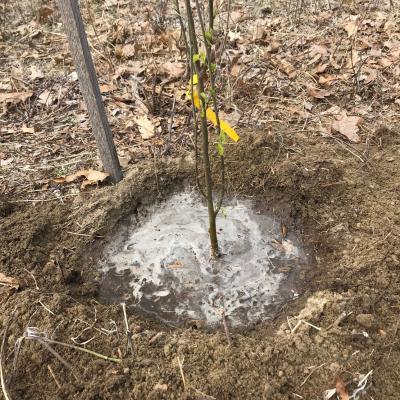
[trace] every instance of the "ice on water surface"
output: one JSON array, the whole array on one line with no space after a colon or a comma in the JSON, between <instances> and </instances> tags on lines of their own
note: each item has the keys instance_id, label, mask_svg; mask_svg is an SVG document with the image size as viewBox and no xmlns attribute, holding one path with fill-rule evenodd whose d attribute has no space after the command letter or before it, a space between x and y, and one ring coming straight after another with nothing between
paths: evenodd
<instances>
[{"instance_id":1,"label":"ice on water surface","mask_svg":"<svg viewBox=\"0 0 400 400\"><path fill-rule=\"evenodd\" d=\"M291 241L287 240L282 247L276 240L279 236L279 224L270 217L257 214L250 201L236 201L225 207L224 212L218 216L217 225L221 257L215 260L210 257L207 208L198 196L188 191L174 195L164 203L155 205L153 210L141 221L134 220L131 225L125 225L107 247L102 265L104 272L115 270L118 274L129 270L131 279L129 283L135 303L143 310L156 315L161 319L169 321L181 321L185 319L201 319L212 325L220 322L222 309L233 326L256 322L268 318L267 308L281 299L278 293L286 274L277 272L282 265L295 268L302 255L300 248Z\"/></svg>"}]
</instances>

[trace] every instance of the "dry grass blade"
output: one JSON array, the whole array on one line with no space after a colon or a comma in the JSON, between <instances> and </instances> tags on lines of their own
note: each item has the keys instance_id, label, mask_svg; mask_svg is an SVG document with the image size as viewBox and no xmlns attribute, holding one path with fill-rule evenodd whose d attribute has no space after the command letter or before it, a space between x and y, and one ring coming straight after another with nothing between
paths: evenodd
<instances>
[{"instance_id":1,"label":"dry grass blade","mask_svg":"<svg viewBox=\"0 0 400 400\"><path fill-rule=\"evenodd\" d=\"M55 351L48 345L52 344L59 345L76 350L87 353L101 359L117 363L121 363L121 359L106 356L97 352L81 347L74 345L50 339L42 332L33 327L28 327L26 331L26 339L36 340L45 345L48 350L52 352Z\"/></svg>"},{"instance_id":2,"label":"dry grass blade","mask_svg":"<svg viewBox=\"0 0 400 400\"><path fill-rule=\"evenodd\" d=\"M121 303L121 306L123 311L125 328L125 332L127 336L127 352L129 351L132 355L133 353L132 334L129 327L126 310L126 305L125 303Z\"/></svg>"},{"instance_id":3,"label":"dry grass blade","mask_svg":"<svg viewBox=\"0 0 400 400\"><path fill-rule=\"evenodd\" d=\"M0 349L0 380L3 394L5 398L5 400L12 400L9 390L6 383L5 372L5 368L4 364L5 358L5 352L8 330L10 325L12 321L13 317L15 311L14 311L11 316L4 330L2 341Z\"/></svg>"}]
</instances>

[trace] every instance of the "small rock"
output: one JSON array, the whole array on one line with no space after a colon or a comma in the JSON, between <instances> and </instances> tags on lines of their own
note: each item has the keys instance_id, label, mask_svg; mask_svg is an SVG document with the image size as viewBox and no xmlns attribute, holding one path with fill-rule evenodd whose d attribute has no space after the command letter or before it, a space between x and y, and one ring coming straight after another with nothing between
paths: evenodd
<instances>
[{"instance_id":1,"label":"small rock","mask_svg":"<svg viewBox=\"0 0 400 400\"><path fill-rule=\"evenodd\" d=\"M168 343L166 344L165 344L163 349L164 351L165 356L169 356L171 353L173 348L172 344Z\"/></svg>"},{"instance_id":2,"label":"small rock","mask_svg":"<svg viewBox=\"0 0 400 400\"><path fill-rule=\"evenodd\" d=\"M126 367L126 368L123 369L123 373L125 374L129 374L130 370L130 369Z\"/></svg>"},{"instance_id":3,"label":"small rock","mask_svg":"<svg viewBox=\"0 0 400 400\"><path fill-rule=\"evenodd\" d=\"M356 316L356 321L362 326L366 328L371 328L373 327L375 323L375 319L373 315L371 314L360 314Z\"/></svg>"}]
</instances>

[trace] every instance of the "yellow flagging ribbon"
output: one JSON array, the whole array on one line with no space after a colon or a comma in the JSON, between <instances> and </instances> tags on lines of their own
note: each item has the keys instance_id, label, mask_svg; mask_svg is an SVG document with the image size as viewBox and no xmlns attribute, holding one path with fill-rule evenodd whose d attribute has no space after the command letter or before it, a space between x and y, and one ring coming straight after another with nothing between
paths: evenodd
<instances>
[{"instance_id":1,"label":"yellow flagging ribbon","mask_svg":"<svg viewBox=\"0 0 400 400\"><path fill-rule=\"evenodd\" d=\"M240 138L234 129L224 120L220 119L220 126L221 130L235 142L238 142ZM201 109L200 102L197 87L198 79L198 75L193 75L193 86L194 90L193 97L194 104L197 109ZM217 120L215 112L210 108L206 108L206 118L215 126L217 126ZM189 88L187 92L187 97L191 100L191 86L189 83Z\"/></svg>"}]
</instances>

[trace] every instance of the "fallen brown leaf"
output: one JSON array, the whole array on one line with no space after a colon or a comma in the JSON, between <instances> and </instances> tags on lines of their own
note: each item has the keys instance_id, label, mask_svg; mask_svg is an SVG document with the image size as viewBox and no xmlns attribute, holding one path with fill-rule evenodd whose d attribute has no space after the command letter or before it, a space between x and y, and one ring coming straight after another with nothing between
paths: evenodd
<instances>
[{"instance_id":1,"label":"fallen brown leaf","mask_svg":"<svg viewBox=\"0 0 400 400\"><path fill-rule=\"evenodd\" d=\"M355 16L348 22L344 25L344 29L345 29L349 37L353 36L357 31L358 25L357 20L358 22L358 16Z\"/></svg>"},{"instance_id":2,"label":"fallen brown leaf","mask_svg":"<svg viewBox=\"0 0 400 400\"><path fill-rule=\"evenodd\" d=\"M336 390L336 392L341 400L349 400L349 395L345 384L341 378L338 378L336 381L336 386L335 384Z\"/></svg>"},{"instance_id":3,"label":"fallen brown leaf","mask_svg":"<svg viewBox=\"0 0 400 400\"><path fill-rule=\"evenodd\" d=\"M34 65L33 65L29 68L31 69L30 80L42 79L44 78L44 74L39 68Z\"/></svg>"},{"instance_id":4,"label":"fallen brown leaf","mask_svg":"<svg viewBox=\"0 0 400 400\"><path fill-rule=\"evenodd\" d=\"M140 116L133 118L136 123L143 139L148 139L154 136L154 132L155 128L153 123L152 122L147 116L143 115L144 116Z\"/></svg>"},{"instance_id":5,"label":"fallen brown leaf","mask_svg":"<svg viewBox=\"0 0 400 400\"><path fill-rule=\"evenodd\" d=\"M0 272L0 285L2 285L17 289L20 287L18 280L15 278L6 276L6 275Z\"/></svg>"},{"instance_id":6,"label":"fallen brown leaf","mask_svg":"<svg viewBox=\"0 0 400 400\"><path fill-rule=\"evenodd\" d=\"M172 263L167 265L167 268L174 269L179 269L183 267L183 263L180 261L176 261Z\"/></svg>"},{"instance_id":7,"label":"fallen brown leaf","mask_svg":"<svg viewBox=\"0 0 400 400\"><path fill-rule=\"evenodd\" d=\"M55 96L48 90L44 90L38 97L38 102L43 105L48 106L52 105L56 100Z\"/></svg>"},{"instance_id":8,"label":"fallen brown leaf","mask_svg":"<svg viewBox=\"0 0 400 400\"><path fill-rule=\"evenodd\" d=\"M312 87L310 87L308 91L309 95L315 98L321 99L331 96L331 93L328 91L324 89L320 89Z\"/></svg>"},{"instance_id":9,"label":"fallen brown leaf","mask_svg":"<svg viewBox=\"0 0 400 400\"><path fill-rule=\"evenodd\" d=\"M360 143L362 138L358 135L359 127L358 127L363 121L362 117L355 116L348 116L344 111L340 116L336 117L332 124L332 130L336 132L341 134L346 137L352 142L356 143Z\"/></svg>"},{"instance_id":10,"label":"fallen brown leaf","mask_svg":"<svg viewBox=\"0 0 400 400\"><path fill-rule=\"evenodd\" d=\"M121 46L117 46L115 49L115 54L117 58L123 58L127 59L132 57L134 56L136 52L136 48L134 44L128 44Z\"/></svg>"},{"instance_id":11,"label":"fallen brown leaf","mask_svg":"<svg viewBox=\"0 0 400 400\"><path fill-rule=\"evenodd\" d=\"M273 60L271 60L274 65L278 67L278 69L285 73L290 79L293 79L296 75L296 71L292 64L290 63L286 60L280 57L277 57Z\"/></svg>"},{"instance_id":12,"label":"fallen brown leaf","mask_svg":"<svg viewBox=\"0 0 400 400\"><path fill-rule=\"evenodd\" d=\"M33 127L28 127L25 125L23 125L21 129L22 133L32 134L35 133L35 128Z\"/></svg>"},{"instance_id":13,"label":"fallen brown leaf","mask_svg":"<svg viewBox=\"0 0 400 400\"><path fill-rule=\"evenodd\" d=\"M0 93L0 103L10 104L14 104L14 105L19 103L24 102L28 99L33 95L33 92L28 91L26 92L22 92L4 93Z\"/></svg>"},{"instance_id":14,"label":"fallen brown leaf","mask_svg":"<svg viewBox=\"0 0 400 400\"><path fill-rule=\"evenodd\" d=\"M160 69L162 73L163 73L173 78L178 78L182 76L184 74L185 70L185 66L183 63L177 62L166 62L164 63L163 63Z\"/></svg>"},{"instance_id":15,"label":"fallen brown leaf","mask_svg":"<svg viewBox=\"0 0 400 400\"><path fill-rule=\"evenodd\" d=\"M63 176L57 177L52 179L52 181L59 184L66 183L71 183L78 180L80 178L85 177L85 179L82 183L82 188L87 187L85 186L97 184L104 181L110 174L103 172L90 169L87 170L80 170L73 174L67 176Z\"/></svg>"}]
</instances>

